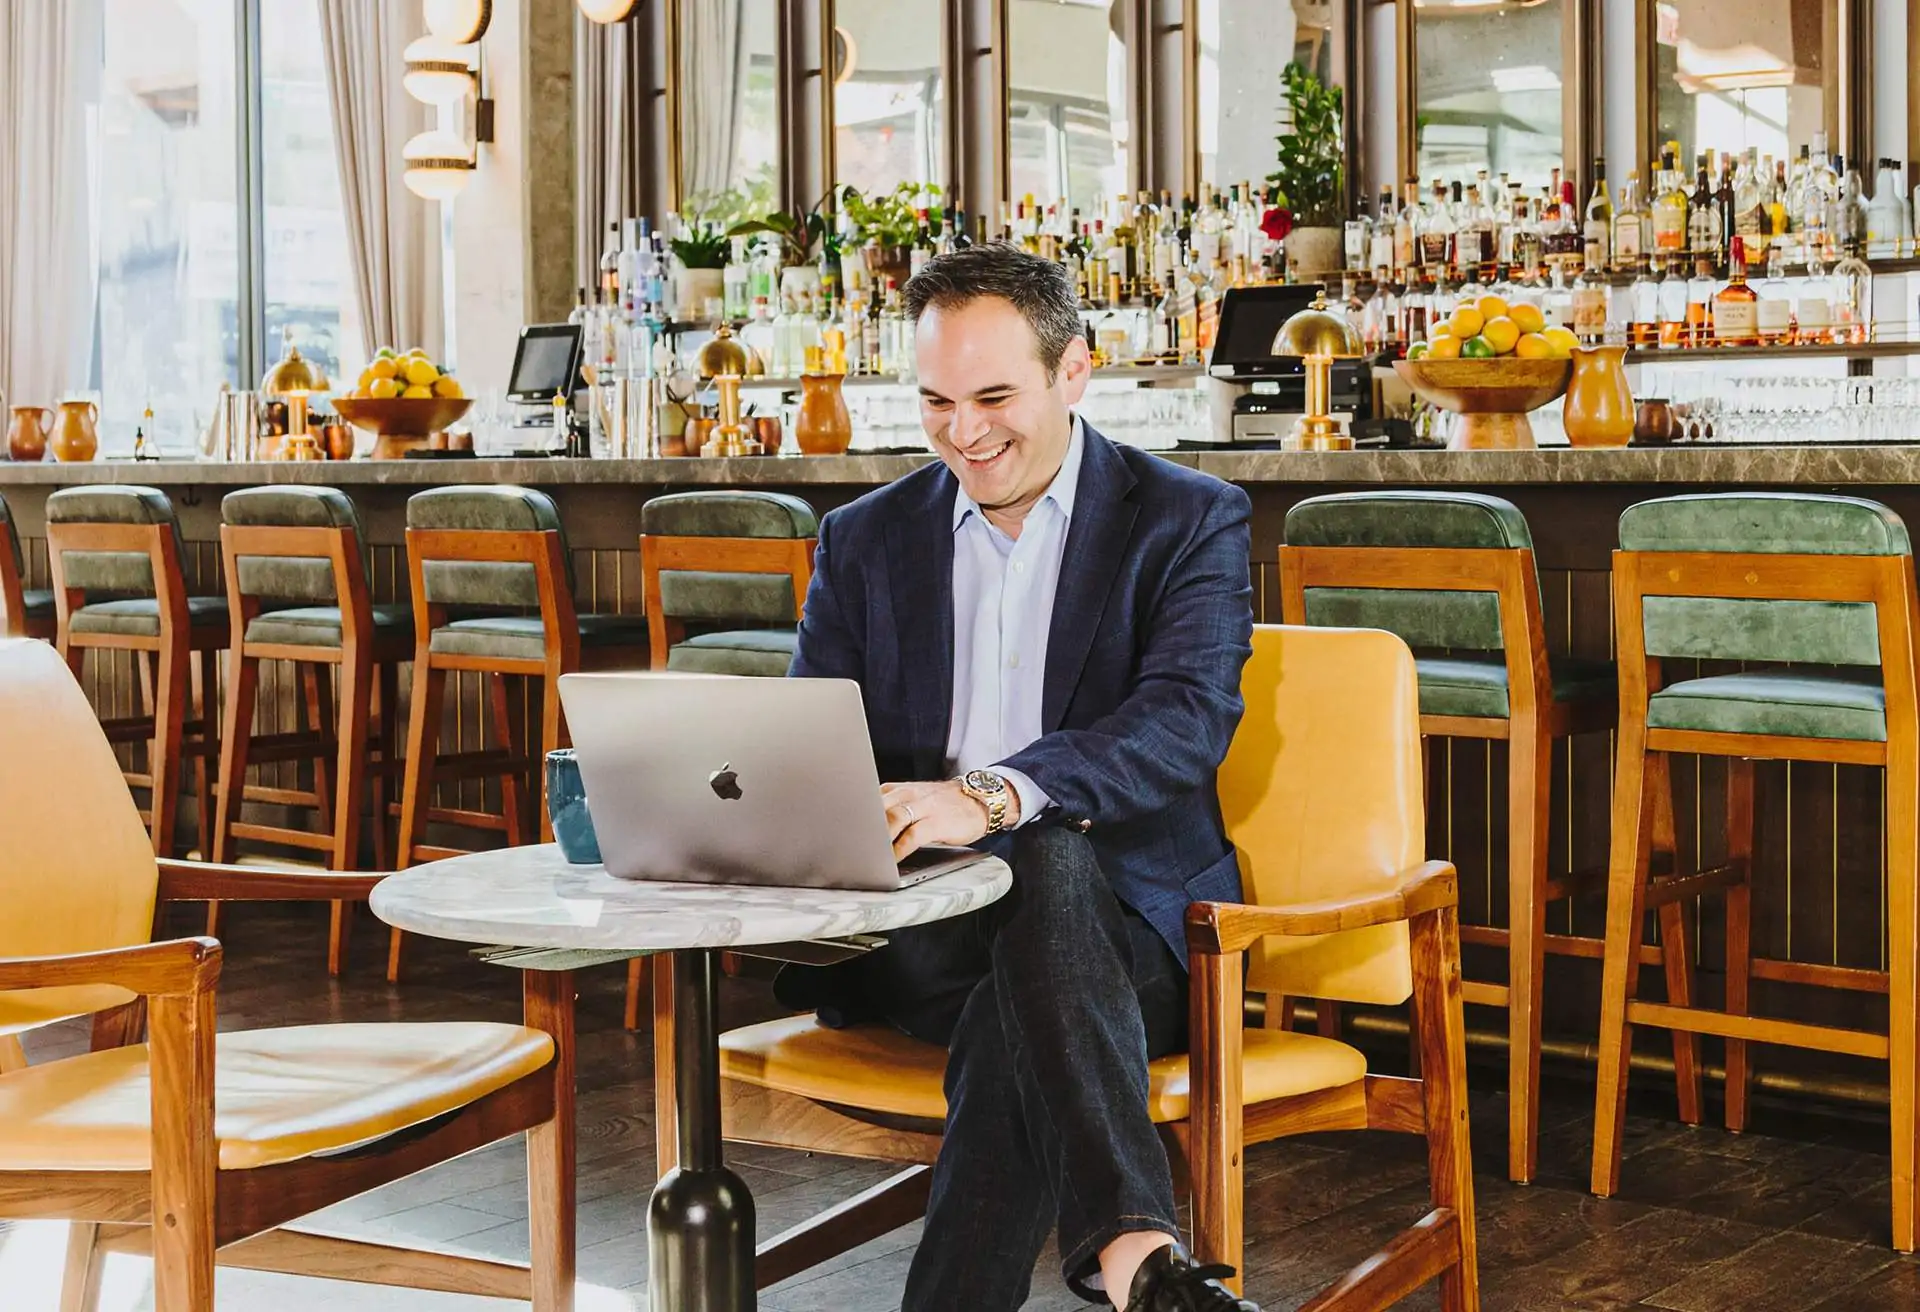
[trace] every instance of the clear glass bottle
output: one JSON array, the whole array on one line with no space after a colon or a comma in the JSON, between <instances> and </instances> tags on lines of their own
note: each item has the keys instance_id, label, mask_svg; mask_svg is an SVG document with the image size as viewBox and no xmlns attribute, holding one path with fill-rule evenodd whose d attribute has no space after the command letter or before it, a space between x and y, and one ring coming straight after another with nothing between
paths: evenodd
<instances>
[{"instance_id":1,"label":"clear glass bottle","mask_svg":"<svg viewBox=\"0 0 1920 1312\"><path fill-rule=\"evenodd\" d=\"M1793 303L1789 289L1777 273L1785 258L1779 246L1769 243L1767 276L1754 285L1757 298L1755 307L1756 335L1762 346L1788 345L1793 335Z\"/></svg>"},{"instance_id":2,"label":"clear glass bottle","mask_svg":"<svg viewBox=\"0 0 1920 1312\"><path fill-rule=\"evenodd\" d=\"M1698 348L1712 346L1712 302L1719 285L1714 273L1713 262L1709 255L1695 256L1693 277L1687 282L1687 299L1684 344L1689 347Z\"/></svg>"},{"instance_id":3,"label":"clear glass bottle","mask_svg":"<svg viewBox=\"0 0 1920 1312\"><path fill-rule=\"evenodd\" d=\"M1663 156L1657 193L1652 205L1652 249L1669 260L1683 253L1688 239L1688 199L1680 183L1680 176L1674 155L1670 151Z\"/></svg>"},{"instance_id":4,"label":"clear glass bottle","mask_svg":"<svg viewBox=\"0 0 1920 1312\"><path fill-rule=\"evenodd\" d=\"M1663 264L1658 290L1658 343L1661 348L1671 349L1685 346L1688 300L1688 280L1677 266Z\"/></svg>"},{"instance_id":5,"label":"clear glass bottle","mask_svg":"<svg viewBox=\"0 0 1920 1312\"><path fill-rule=\"evenodd\" d=\"M1873 273L1860 254L1860 246L1847 247L1831 273L1832 335L1834 342L1857 345L1869 342L1873 335Z\"/></svg>"},{"instance_id":6,"label":"clear glass bottle","mask_svg":"<svg viewBox=\"0 0 1920 1312\"><path fill-rule=\"evenodd\" d=\"M1630 289L1631 311L1629 327L1629 344L1636 349L1649 349L1659 345L1660 308L1659 303L1660 279L1652 267L1653 261L1643 261L1637 270Z\"/></svg>"},{"instance_id":7,"label":"clear glass bottle","mask_svg":"<svg viewBox=\"0 0 1920 1312\"><path fill-rule=\"evenodd\" d=\"M1371 247L1373 231L1373 220L1369 213L1367 203L1364 197L1359 200L1356 213L1344 222L1343 237L1344 271L1355 271L1365 268Z\"/></svg>"},{"instance_id":8,"label":"clear glass bottle","mask_svg":"<svg viewBox=\"0 0 1920 1312\"><path fill-rule=\"evenodd\" d=\"M1612 242L1615 212L1607 185L1604 159L1596 158L1593 162L1594 178L1593 188L1585 209L1583 264L1589 270L1604 271L1612 268L1613 258Z\"/></svg>"},{"instance_id":9,"label":"clear glass bottle","mask_svg":"<svg viewBox=\"0 0 1920 1312\"><path fill-rule=\"evenodd\" d=\"M1583 345L1598 345L1604 341L1609 289L1605 273L1600 268L1583 268L1571 288L1571 328Z\"/></svg>"},{"instance_id":10,"label":"clear glass bottle","mask_svg":"<svg viewBox=\"0 0 1920 1312\"><path fill-rule=\"evenodd\" d=\"M1647 218L1641 198L1637 173L1630 173L1621 192L1620 204L1613 221L1612 260L1614 266L1630 271L1635 270L1647 249Z\"/></svg>"}]
</instances>

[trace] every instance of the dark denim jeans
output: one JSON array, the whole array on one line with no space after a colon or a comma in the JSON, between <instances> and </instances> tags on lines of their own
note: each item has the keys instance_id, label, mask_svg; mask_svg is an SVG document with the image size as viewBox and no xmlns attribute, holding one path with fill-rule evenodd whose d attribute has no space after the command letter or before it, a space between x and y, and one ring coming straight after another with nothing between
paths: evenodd
<instances>
[{"instance_id":1,"label":"dark denim jeans","mask_svg":"<svg viewBox=\"0 0 1920 1312\"><path fill-rule=\"evenodd\" d=\"M1001 902L965 917L893 933L888 944L843 975L845 1015L877 1014L911 1035L949 1046L946 1086L948 1117L921 1242L909 1273L902 1312L1015 1312L1027 1298L1033 1266L1056 1224L1065 1278L1078 1294L1104 1302L1084 1281L1097 1273L1097 1255L1115 1236L1140 1229L1178 1234L1169 1162L1147 1110L1147 1062L1185 1046L1188 978L1170 948L1147 923L1115 897L1082 834L1042 824L1018 831L1012 847L1013 888Z\"/></svg>"}]
</instances>

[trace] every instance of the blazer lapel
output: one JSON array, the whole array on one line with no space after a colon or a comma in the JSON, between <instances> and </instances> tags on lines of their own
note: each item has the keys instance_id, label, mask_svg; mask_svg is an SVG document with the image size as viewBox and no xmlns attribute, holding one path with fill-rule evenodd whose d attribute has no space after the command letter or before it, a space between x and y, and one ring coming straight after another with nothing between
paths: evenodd
<instances>
[{"instance_id":1,"label":"blazer lapel","mask_svg":"<svg viewBox=\"0 0 1920 1312\"><path fill-rule=\"evenodd\" d=\"M1110 593L1122 565L1138 507L1126 498L1137 480L1108 440L1086 425L1082 466L1054 600L1043 685L1042 732L1058 731L1086 663Z\"/></svg>"},{"instance_id":2,"label":"blazer lapel","mask_svg":"<svg viewBox=\"0 0 1920 1312\"><path fill-rule=\"evenodd\" d=\"M958 483L944 470L930 485L930 496L906 516L887 525L888 558L886 564L896 641L907 700L906 709L920 773L931 778L943 766L951 719L953 676L953 535L951 516Z\"/></svg>"}]
</instances>

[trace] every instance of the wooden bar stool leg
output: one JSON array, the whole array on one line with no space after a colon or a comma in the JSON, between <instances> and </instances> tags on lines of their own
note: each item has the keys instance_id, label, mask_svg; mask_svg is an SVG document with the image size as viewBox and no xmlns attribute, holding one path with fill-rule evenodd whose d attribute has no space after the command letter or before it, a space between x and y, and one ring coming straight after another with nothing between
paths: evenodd
<instances>
[{"instance_id":1,"label":"wooden bar stool leg","mask_svg":"<svg viewBox=\"0 0 1920 1312\"><path fill-rule=\"evenodd\" d=\"M1725 1010L1732 1015L1750 1015L1752 858L1754 834L1754 763L1751 759L1731 758L1727 762L1726 801L1726 831L1727 861L1744 867L1743 881L1725 890L1726 944ZM1750 1078L1749 1045L1747 1040L1730 1038L1725 1041L1725 1127L1731 1132L1741 1132L1746 1126Z\"/></svg>"},{"instance_id":2,"label":"wooden bar stool leg","mask_svg":"<svg viewBox=\"0 0 1920 1312\"><path fill-rule=\"evenodd\" d=\"M1643 933L1646 883L1652 825L1654 770L1645 750L1645 725L1623 713L1618 745L1613 799L1596 1094L1591 1186L1596 1195L1609 1196L1617 1190L1632 1033L1626 1017L1627 1003L1638 993L1638 953Z\"/></svg>"},{"instance_id":3,"label":"wooden bar stool leg","mask_svg":"<svg viewBox=\"0 0 1920 1312\"><path fill-rule=\"evenodd\" d=\"M237 654L233 661L226 692L218 797L210 859L216 863L227 863L233 856L232 827L238 820L244 797L246 775L259 678L259 659Z\"/></svg>"},{"instance_id":4,"label":"wooden bar stool leg","mask_svg":"<svg viewBox=\"0 0 1920 1312\"><path fill-rule=\"evenodd\" d=\"M633 958L628 965L623 1021L623 1027L630 1032L636 1032L640 1027L641 1010L646 996L647 973L646 968L647 958Z\"/></svg>"},{"instance_id":5,"label":"wooden bar stool leg","mask_svg":"<svg viewBox=\"0 0 1920 1312\"><path fill-rule=\"evenodd\" d=\"M402 797L397 867L403 869L413 864L414 851L425 831L425 814L431 798L434 758L438 744L440 713L444 697L446 671L433 668L423 655L416 662ZM387 976L390 983L399 981L404 933L398 928L391 930Z\"/></svg>"},{"instance_id":6,"label":"wooden bar stool leg","mask_svg":"<svg viewBox=\"0 0 1920 1312\"><path fill-rule=\"evenodd\" d=\"M1550 808L1551 737L1534 716L1531 723L1514 720L1509 741L1508 781L1509 803L1509 1001L1509 1178L1516 1183L1530 1183L1537 1168L1541 1027L1544 963L1548 827Z\"/></svg>"},{"instance_id":7,"label":"wooden bar stool leg","mask_svg":"<svg viewBox=\"0 0 1920 1312\"><path fill-rule=\"evenodd\" d=\"M503 674L489 674L484 676L488 684L494 744L511 755L520 754L519 744L525 740L518 732L518 718L512 712L512 700ZM520 771L508 768L501 773L501 799L506 828L506 844L511 847L526 843L525 791Z\"/></svg>"},{"instance_id":8,"label":"wooden bar stool leg","mask_svg":"<svg viewBox=\"0 0 1920 1312\"><path fill-rule=\"evenodd\" d=\"M352 870L358 867L361 810L367 790L364 762L367 754L372 694L372 669L365 652L348 656L340 665L339 722L334 736L337 749L334 765L338 775L335 793L334 844L330 864L333 870ZM352 904L337 900L332 903L328 957L329 974L336 977L343 973L352 926ZM316 770L316 783L322 771Z\"/></svg>"},{"instance_id":9,"label":"wooden bar stool leg","mask_svg":"<svg viewBox=\"0 0 1920 1312\"><path fill-rule=\"evenodd\" d=\"M1888 906L1890 1081L1893 1183L1892 1220L1893 1246L1902 1253L1914 1252L1920 1233L1920 1161L1916 1161L1917 1137L1916 1070L1920 1040L1920 960L1920 846L1920 744L1915 743L1913 719L1888 716L1886 875Z\"/></svg>"},{"instance_id":10,"label":"wooden bar stool leg","mask_svg":"<svg viewBox=\"0 0 1920 1312\"><path fill-rule=\"evenodd\" d=\"M398 666L391 661L377 665L378 725L378 748L380 768L373 779L372 835L373 855L372 870L396 869L390 811L394 798L395 769L400 759L398 749L398 718L400 712Z\"/></svg>"},{"instance_id":11,"label":"wooden bar stool leg","mask_svg":"<svg viewBox=\"0 0 1920 1312\"><path fill-rule=\"evenodd\" d=\"M1657 914L1668 1002L1683 1007L1692 1005L1693 971L1683 903L1669 902L1660 907ZM1649 786L1653 788L1651 850L1668 853L1677 874L1677 839L1673 804L1670 760L1666 753L1655 753L1646 764ZM1698 1035L1675 1029L1672 1034L1679 1120L1688 1125L1702 1124L1702 1078L1700 1073Z\"/></svg>"},{"instance_id":12,"label":"wooden bar stool leg","mask_svg":"<svg viewBox=\"0 0 1920 1312\"><path fill-rule=\"evenodd\" d=\"M164 856L174 856L173 848L181 769L181 749L189 696L187 658L184 635L177 635L176 640L160 651L155 686L155 714L151 744L152 808L151 832L155 853Z\"/></svg>"},{"instance_id":13,"label":"wooden bar stool leg","mask_svg":"<svg viewBox=\"0 0 1920 1312\"><path fill-rule=\"evenodd\" d=\"M325 670L316 663L302 662L298 665L302 686L302 730L311 732L321 739L321 745L317 747L313 765L313 788L320 827L331 832L335 827L334 798L327 770L334 754L326 751L328 738L333 736L336 750L338 745L330 688Z\"/></svg>"},{"instance_id":14,"label":"wooden bar stool leg","mask_svg":"<svg viewBox=\"0 0 1920 1312\"><path fill-rule=\"evenodd\" d=\"M196 798L197 842L203 859L210 859L215 823L214 785L218 758L216 727L219 718L218 671L217 653L210 651L191 652L190 663L193 671L194 689L193 719L199 726L200 737L193 747Z\"/></svg>"}]
</instances>

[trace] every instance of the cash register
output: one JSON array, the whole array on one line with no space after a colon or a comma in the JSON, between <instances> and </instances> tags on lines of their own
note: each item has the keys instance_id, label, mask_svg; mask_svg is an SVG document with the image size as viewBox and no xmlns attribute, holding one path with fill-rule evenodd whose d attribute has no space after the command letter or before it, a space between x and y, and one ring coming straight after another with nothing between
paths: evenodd
<instances>
[{"instance_id":1,"label":"cash register","mask_svg":"<svg viewBox=\"0 0 1920 1312\"><path fill-rule=\"evenodd\" d=\"M579 323L529 325L521 330L505 396L512 407L515 454L583 454L585 427L574 408L575 395L582 389L583 332ZM567 435L563 442L556 433L555 408L563 412Z\"/></svg>"},{"instance_id":2,"label":"cash register","mask_svg":"<svg viewBox=\"0 0 1920 1312\"><path fill-rule=\"evenodd\" d=\"M1278 448L1285 443L1306 411L1308 381L1306 364L1300 357L1275 353L1276 337L1292 317L1310 307L1323 290L1317 283L1232 288L1224 294L1206 381L1212 419L1205 441L1209 444ZM1338 358L1332 363L1328 413L1345 431L1373 417L1372 357Z\"/></svg>"}]
</instances>

